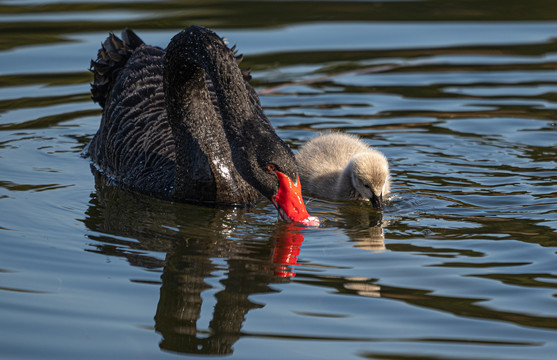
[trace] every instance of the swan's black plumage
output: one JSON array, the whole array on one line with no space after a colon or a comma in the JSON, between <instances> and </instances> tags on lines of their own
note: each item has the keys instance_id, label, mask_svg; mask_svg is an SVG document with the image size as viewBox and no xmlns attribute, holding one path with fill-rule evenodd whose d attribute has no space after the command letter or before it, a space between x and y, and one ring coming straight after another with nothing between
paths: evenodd
<instances>
[{"instance_id":1,"label":"swan's black plumage","mask_svg":"<svg viewBox=\"0 0 557 360\"><path fill-rule=\"evenodd\" d=\"M198 26L192 26L177 34L171 41L166 50L146 45L133 31L126 29L121 40L112 34L107 38L91 66L95 78L91 88L93 100L99 103L103 109L100 127L87 149L87 153L100 171L124 187L161 198L180 201L195 201L231 204L245 204L253 202L262 194L271 199L278 191L277 175L268 169L269 163L295 182L297 178L297 167L291 150L277 135L262 110L258 97L248 82L249 72L240 70L238 66L241 57L227 47L221 38L211 31Z\"/></svg>"}]
</instances>

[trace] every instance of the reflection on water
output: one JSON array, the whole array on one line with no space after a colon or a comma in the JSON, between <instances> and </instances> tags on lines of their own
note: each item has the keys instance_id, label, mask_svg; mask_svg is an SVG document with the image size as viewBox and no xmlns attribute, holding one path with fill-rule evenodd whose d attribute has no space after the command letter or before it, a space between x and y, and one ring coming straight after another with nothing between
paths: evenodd
<instances>
[{"instance_id":1,"label":"reflection on water","mask_svg":"<svg viewBox=\"0 0 557 360\"><path fill-rule=\"evenodd\" d=\"M265 262L248 264L244 261L231 257L226 260L227 276L221 283L224 288L215 294L216 301L209 326L209 330L205 333L196 326L201 315L202 301L201 293L211 287L205 282L217 270L217 266L210 259L223 254L219 251L216 255L206 240L189 239L186 244L167 254L165 267L163 271L160 297L155 316L155 329L164 337L160 345L162 349L187 353L214 354L232 354L232 347L241 335L241 329L247 312L262 306L249 300L249 296L255 293L263 293L272 291L266 284L273 280L272 268ZM266 258L270 254L262 254Z\"/></svg>"},{"instance_id":2,"label":"reflection on water","mask_svg":"<svg viewBox=\"0 0 557 360\"><path fill-rule=\"evenodd\" d=\"M251 295L277 292L269 285L288 282L296 275L294 267L299 266L298 259L304 243L304 226L283 224L270 228L266 238L259 235L260 239L253 241L253 236L241 228L254 221L252 211L248 208L203 207L185 204L175 205L122 190L110 184L92 167L96 182L96 192L86 213L85 225L93 232L104 234L89 236L100 243L95 251L105 255L125 257L131 265L149 269L162 268L160 295L155 316L155 330L162 335L161 349L182 353L223 355L233 353L233 345L242 336L242 327L248 312L264 306L249 300ZM328 227L338 226L345 227L347 235L357 248L378 251L385 249L381 213L365 205L356 206L347 204L338 215L338 219L329 222ZM226 273L218 282L222 288L213 295L216 301L208 329L198 328L203 303L203 292L213 288L210 284L216 273ZM368 284L363 285L348 277L343 287L357 291L364 296L379 294L378 288ZM144 254L139 251L166 253L164 261ZM180 228L168 228L165 224L181 224ZM161 228L169 230L161 233Z\"/></svg>"},{"instance_id":3,"label":"reflection on water","mask_svg":"<svg viewBox=\"0 0 557 360\"><path fill-rule=\"evenodd\" d=\"M248 216L245 209L230 209L202 208L185 205L177 208L139 195L133 195L105 184L102 178L97 177L97 193L87 214L86 225L92 230L109 235L131 237L137 241L128 245L127 249L140 249L166 253L165 261L157 264L163 268L160 296L155 317L155 329L164 337L160 345L162 349L179 352L207 354L227 354L232 352L232 345L239 339L246 312L259 306L249 300L248 296L254 293L271 291L267 285L273 280L273 272L271 247L263 242L246 245L227 238L235 230L232 224L242 224ZM215 295L217 301L209 327L210 334L204 334L202 330L197 328L197 322L201 315L202 300L201 293L212 287L206 282L217 271L227 271L226 278L220 282L224 288ZM164 235L150 230L164 224L188 224L187 219L197 219L195 225L183 230L171 230ZM133 265L147 267L155 262L151 259L136 256L129 250L122 253ZM213 260L219 258L226 259L225 270ZM101 247L100 252L113 255L114 249L105 250ZM117 240L97 239L114 245ZM118 212L119 216L115 217L113 212ZM134 206L134 202L143 206Z\"/></svg>"}]
</instances>

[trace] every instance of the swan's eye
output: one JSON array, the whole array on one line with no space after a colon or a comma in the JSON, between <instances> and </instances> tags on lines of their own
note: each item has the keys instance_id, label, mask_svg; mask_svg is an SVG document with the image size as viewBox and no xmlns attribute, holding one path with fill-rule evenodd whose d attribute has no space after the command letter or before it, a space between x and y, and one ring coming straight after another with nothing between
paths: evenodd
<instances>
[{"instance_id":1,"label":"swan's eye","mask_svg":"<svg viewBox=\"0 0 557 360\"><path fill-rule=\"evenodd\" d=\"M364 184L364 187L368 189L370 189L370 186L368 184Z\"/></svg>"},{"instance_id":2,"label":"swan's eye","mask_svg":"<svg viewBox=\"0 0 557 360\"><path fill-rule=\"evenodd\" d=\"M276 169L276 165L271 163L267 165L267 169L272 172L274 172L278 169Z\"/></svg>"}]
</instances>

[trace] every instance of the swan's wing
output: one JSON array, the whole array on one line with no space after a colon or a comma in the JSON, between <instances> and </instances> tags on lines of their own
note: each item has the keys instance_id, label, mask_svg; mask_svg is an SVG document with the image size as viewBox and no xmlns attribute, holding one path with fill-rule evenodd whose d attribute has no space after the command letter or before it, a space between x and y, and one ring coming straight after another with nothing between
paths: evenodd
<instances>
[{"instance_id":1,"label":"swan's wing","mask_svg":"<svg viewBox=\"0 0 557 360\"><path fill-rule=\"evenodd\" d=\"M171 191L174 171L174 144L166 113L162 83L162 75L164 51L159 48L147 46L130 30L125 30L123 34L124 42L112 34L105 40L96 60L92 62L92 70L94 74L94 81L91 86L92 98L103 107L103 114L99 129L88 149L91 159L101 171L124 186L135 188L164 197L160 192Z\"/></svg>"},{"instance_id":2,"label":"swan's wing","mask_svg":"<svg viewBox=\"0 0 557 360\"><path fill-rule=\"evenodd\" d=\"M102 44L98 52L96 61L92 59L90 69L94 75L94 80L91 86L92 99L103 107L114 84L116 78L120 71L124 68L135 49L145 44L132 30L126 29L123 33L124 42L112 33L107 38Z\"/></svg>"}]
</instances>

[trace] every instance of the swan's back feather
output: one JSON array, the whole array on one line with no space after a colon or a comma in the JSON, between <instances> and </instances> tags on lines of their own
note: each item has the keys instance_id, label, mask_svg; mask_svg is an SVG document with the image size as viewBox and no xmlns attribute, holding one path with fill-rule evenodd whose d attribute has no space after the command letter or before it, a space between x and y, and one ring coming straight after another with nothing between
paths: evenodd
<instances>
[{"instance_id":1,"label":"swan's back feather","mask_svg":"<svg viewBox=\"0 0 557 360\"><path fill-rule=\"evenodd\" d=\"M164 198L169 197L172 189L175 163L174 140L167 120L162 85L162 71L164 51L158 48L142 45L129 54L125 64L117 69L112 69L114 80L104 86L111 88L105 98L103 115L99 132L92 141L89 150L90 157L104 173L126 187L140 189L144 192ZM126 44L120 49L130 49Z\"/></svg>"},{"instance_id":2,"label":"swan's back feather","mask_svg":"<svg viewBox=\"0 0 557 360\"><path fill-rule=\"evenodd\" d=\"M111 33L103 43L95 61L91 61L91 67L94 77L91 87L92 99L104 109L99 130L91 142L87 151L96 168L123 187L139 191L159 198L185 200L174 193L176 168L176 150L174 138L168 117L163 86L163 72L165 49L146 45L132 30L127 29L122 32L122 40ZM214 110L208 116L221 120L215 91L210 79L205 77L207 89ZM259 197L259 193L245 182L237 187L239 196L252 202ZM259 100L253 88L248 86L250 100L259 106ZM231 50L237 63L242 62L242 55L238 55L236 50ZM251 78L249 70L241 70L245 82ZM192 183L192 192L196 186ZM186 194L186 198L192 198Z\"/></svg>"},{"instance_id":3,"label":"swan's back feather","mask_svg":"<svg viewBox=\"0 0 557 360\"><path fill-rule=\"evenodd\" d=\"M90 69L94 75L94 80L91 86L92 99L103 107L118 74L125 65L135 49L145 44L131 29L125 29L122 34L123 41L110 32L108 37L102 44L101 49L99 49L96 61L92 60Z\"/></svg>"}]
</instances>

